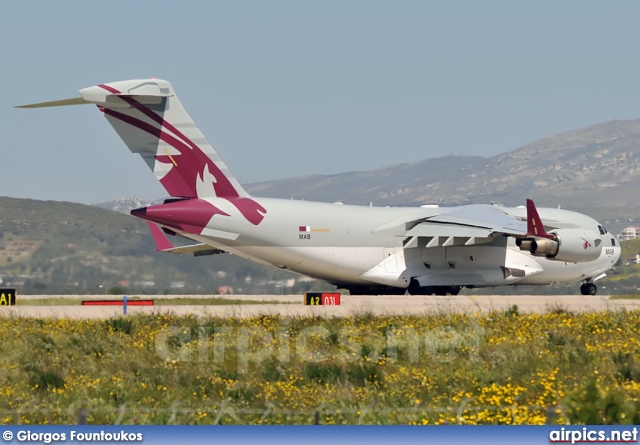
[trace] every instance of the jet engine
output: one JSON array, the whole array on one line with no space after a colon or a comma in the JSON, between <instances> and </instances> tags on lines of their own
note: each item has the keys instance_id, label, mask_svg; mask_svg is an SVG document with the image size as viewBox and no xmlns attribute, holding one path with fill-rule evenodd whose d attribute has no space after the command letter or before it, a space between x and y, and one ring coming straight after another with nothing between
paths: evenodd
<instances>
[{"instance_id":1,"label":"jet engine","mask_svg":"<svg viewBox=\"0 0 640 445\"><path fill-rule=\"evenodd\" d=\"M579 263L580 262L587 262L595 260L600 256L602 248L601 240L597 233L580 229L559 229L549 233L552 238L533 237L535 238L520 238L516 240L516 245L522 250L528 250L532 255L546 258L558 261Z\"/></svg>"}]
</instances>

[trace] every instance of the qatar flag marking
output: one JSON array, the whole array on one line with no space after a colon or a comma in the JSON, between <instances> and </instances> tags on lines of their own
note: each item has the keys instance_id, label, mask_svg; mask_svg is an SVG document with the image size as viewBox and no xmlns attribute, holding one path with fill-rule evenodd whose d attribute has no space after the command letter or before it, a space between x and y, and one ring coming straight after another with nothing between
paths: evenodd
<instances>
[{"instance_id":1,"label":"qatar flag marking","mask_svg":"<svg viewBox=\"0 0 640 445\"><path fill-rule=\"evenodd\" d=\"M314 232L330 232L330 229L326 228L312 228L309 226L299 226L299 232L305 233Z\"/></svg>"}]
</instances>

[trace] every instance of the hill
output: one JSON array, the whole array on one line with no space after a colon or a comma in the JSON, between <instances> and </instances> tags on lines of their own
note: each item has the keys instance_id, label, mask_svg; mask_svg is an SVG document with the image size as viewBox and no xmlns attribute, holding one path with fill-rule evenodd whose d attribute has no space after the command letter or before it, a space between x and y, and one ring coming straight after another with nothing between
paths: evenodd
<instances>
[{"instance_id":1,"label":"hill","mask_svg":"<svg viewBox=\"0 0 640 445\"><path fill-rule=\"evenodd\" d=\"M134 217L91 206L66 202L46 201L0 197L0 275L4 286L13 285L22 293L79 293L96 294L104 292L169 293L198 292L215 293L222 287L231 286L235 292L281 293L287 285L291 285L290 291L301 291L314 284L310 282L291 281L298 277L282 271L258 265L228 254L198 258L157 252L145 222Z\"/></svg>"},{"instance_id":2,"label":"hill","mask_svg":"<svg viewBox=\"0 0 640 445\"><path fill-rule=\"evenodd\" d=\"M504 154L488 158L473 156L451 156L392 166L368 172L351 172L332 175L317 175L250 184L246 187L249 192L259 196L263 196L364 204L371 202L377 205L414 205L429 204L452 205L498 202L508 206L522 205L525 198L533 198L539 206L560 206L589 214L619 230L631 219L637 219L640 213L636 190L640 189L640 119L624 121L616 120L545 138Z\"/></svg>"}]
</instances>

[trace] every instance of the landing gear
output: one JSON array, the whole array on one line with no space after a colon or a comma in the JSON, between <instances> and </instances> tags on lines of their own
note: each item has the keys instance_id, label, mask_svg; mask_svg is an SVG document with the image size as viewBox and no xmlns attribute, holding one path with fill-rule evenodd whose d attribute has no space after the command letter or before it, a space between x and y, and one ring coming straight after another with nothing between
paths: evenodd
<instances>
[{"instance_id":1,"label":"landing gear","mask_svg":"<svg viewBox=\"0 0 640 445\"><path fill-rule=\"evenodd\" d=\"M597 287L594 283L590 282L589 282L582 284L580 287L580 291L582 295L592 295L590 296L596 295L597 291Z\"/></svg>"},{"instance_id":2,"label":"landing gear","mask_svg":"<svg viewBox=\"0 0 640 445\"><path fill-rule=\"evenodd\" d=\"M405 288L397 288L389 286L350 286L345 288L350 291L350 295L404 295L406 290Z\"/></svg>"},{"instance_id":3,"label":"landing gear","mask_svg":"<svg viewBox=\"0 0 640 445\"><path fill-rule=\"evenodd\" d=\"M350 287L345 287L349 292L350 295L367 295L368 293L368 288L363 286L354 286Z\"/></svg>"},{"instance_id":4,"label":"landing gear","mask_svg":"<svg viewBox=\"0 0 640 445\"><path fill-rule=\"evenodd\" d=\"M452 296L458 295L462 287L463 286L450 286L448 291Z\"/></svg>"},{"instance_id":5,"label":"landing gear","mask_svg":"<svg viewBox=\"0 0 640 445\"><path fill-rule=\"evenodd\" d=\"M415 279L412 279L408 289L409 294L414 295L431 295L444 296L448 294L453 295L458 295L461 289L461 286L420 286L419 282Z\"/></svg>"}]
</instances>

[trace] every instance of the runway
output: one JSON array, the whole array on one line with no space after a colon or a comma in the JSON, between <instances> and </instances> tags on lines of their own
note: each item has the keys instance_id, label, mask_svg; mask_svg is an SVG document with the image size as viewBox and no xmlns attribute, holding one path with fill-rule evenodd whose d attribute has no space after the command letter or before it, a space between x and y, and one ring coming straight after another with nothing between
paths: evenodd
<instances>
[{"instance_id":1,"label":"runway","mask_svg":"<svg viewBox=\"0 0 640 445\"><path fill-rule=\"evenodd\" d=\"M505 310L516 304L520 312L545 312L563 310L575 312L593 312L624 309L633 310L640 308L640 299L614 300L607 296L583 296L579 295L529 296L480 295L438 296L342 296L342 304L338 306L304 306L302 295L231 295L210 297L234 300L269 301L270 303L215 305L184 305L128 306L127 311L128 315L142 314L158 314L193 315L219 317L248 317L258 315L310 316L331 317L355 316L364 314L385 315L414 315L440 313L465 313L488 312L494 310ZM119 306L82 306L78 305L40 306L19 305L21 300L51 298L103 299L104 295L96 296L18 296L18 306L0 306L0 316L71 318L109 318L123 315L123 308ZM143 299L199 298L207 298L201 295L185 296L181 295L167 296L142 296Z\"/></svg>"}]
</instances>

